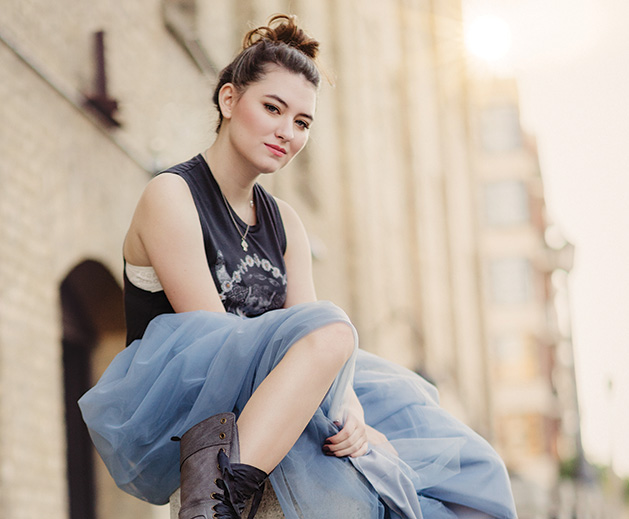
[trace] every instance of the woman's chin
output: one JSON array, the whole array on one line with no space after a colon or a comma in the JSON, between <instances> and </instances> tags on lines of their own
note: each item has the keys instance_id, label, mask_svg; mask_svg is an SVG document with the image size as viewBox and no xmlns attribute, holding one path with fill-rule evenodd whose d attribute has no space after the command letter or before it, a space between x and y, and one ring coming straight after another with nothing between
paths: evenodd
<instances>
[{"instance_id":1,"label":"woman's chin","mask_svg":"<svg viewBox=\"0 0 629 519\"><path fill-rule=\"evenodd\" d=\"M267 163L259 165L259 170L260 174L271 174L276 172L280 170L286 166L289 163L287 162L278 163L280 162L275 162L273 163Z\"/></svg>"}]
</instances>

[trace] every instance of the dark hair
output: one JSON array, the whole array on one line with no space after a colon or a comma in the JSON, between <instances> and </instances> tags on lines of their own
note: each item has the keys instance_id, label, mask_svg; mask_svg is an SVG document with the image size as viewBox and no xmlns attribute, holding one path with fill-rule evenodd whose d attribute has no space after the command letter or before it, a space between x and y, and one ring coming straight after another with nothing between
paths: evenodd
<instances>
[{"instance_id":1,"label":"dark hair","mask_svg":"<svg viewBox=\"0 0 629 519\"><path fill-rule=\"evenodd\" d=\"M247 85L263 78L269 64L275 64L297 74L301 74L317 88L320 82L320 73L315 61L319 48L319 42L309 36L297 25L295 16L291 15L277 14L270 18L267 25L249 31L245 36L243 42L243 49L230 64L221 71L213 96L213 100L219 112L218 132L221 126L223 118L219 104L219 92L226 83L232 83L238 91L242 92Z\"/></svg>"}]
</instances>

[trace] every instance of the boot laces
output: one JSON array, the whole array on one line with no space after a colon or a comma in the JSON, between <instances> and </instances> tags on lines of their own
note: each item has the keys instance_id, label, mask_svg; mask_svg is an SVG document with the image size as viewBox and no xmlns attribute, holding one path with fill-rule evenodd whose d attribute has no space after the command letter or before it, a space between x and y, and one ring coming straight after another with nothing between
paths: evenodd
<instances>
[{"instance_id":1,"label":"boot laces","mask_svg":"<svg viewBox=\"0 0 629 519\"><path fill-rule=\"evenodd\" d=\"M217 493L212 497L218 502L213 506L213 510L216 512L215 519L240 519L241 517L235 509L231 501L228 488L223 479L217 479L217 485L223 493Z\"/></svg>"},{"instance_id":2,"label":"boot laces","mask_svg":"<svg viewBox=\"0 0 629 519\"><path fill-rule=\"evenodd\" d=\"M223 478L217 481L218 486L223 492L224 496L217 496L220 503L215 506L218 513L220 505L222 511L224 506L224 513L229 513L233 515L225 515L225 519L240 519L247 500L251 495L253 497L248 519L253 519L259 507L265 487L264 481L257 481L251 477L247 477L247 469L253 469L254 468L238 464L234 468L224 451L220 451L218 455L218 462ZM223 519L219 515L218 519Z\"/></svg>"}]
</instances>

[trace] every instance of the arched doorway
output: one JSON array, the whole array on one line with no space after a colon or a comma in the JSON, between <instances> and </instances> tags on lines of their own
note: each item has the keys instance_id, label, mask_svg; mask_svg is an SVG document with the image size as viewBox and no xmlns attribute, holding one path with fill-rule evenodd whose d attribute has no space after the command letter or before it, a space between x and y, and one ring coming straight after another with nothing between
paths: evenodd
<instances>
[{"instance_id":1,"label":"arched doorway","mask_svg":"<svg viewBox=\"0 0 629 519\"><path fill-rule=\"evenodd\" d=\"M120 287L107 269L99 262L86 260L75 267L61 283L60 290L63 324L63 356L66 418L67 456L70 519L98 519L102 515L97 509L97 501L100 496L97 462L88 432L83 422L76 402L95 382L112 356L124 347L124 321L122 295ZM114 350L108 353L102 351L104 346L108 350Z\"/></svg>"}]
</instances>

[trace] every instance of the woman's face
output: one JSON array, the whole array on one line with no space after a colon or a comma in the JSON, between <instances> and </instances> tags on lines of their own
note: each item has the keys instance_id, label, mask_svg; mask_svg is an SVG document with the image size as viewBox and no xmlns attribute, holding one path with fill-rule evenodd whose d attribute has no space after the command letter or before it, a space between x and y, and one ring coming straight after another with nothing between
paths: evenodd
<instances>
[{"instance_id":1,"label":"woman's face","mask_svg":"<svg viewBox=\"0 0 629 519\"><path fill-rule=\"evenodd\" d=\"M301 150L307 142L316 106L316 87L300 74L293 73L282 67L273 65L268 67L266 75L260 80L247 86L241 94L234 93L233 98L227 102L223 115L228 121L228 134L231 144L240 156L258 172L263 173L274 172L288 164Z\"/></svg>"}]
</instances>

